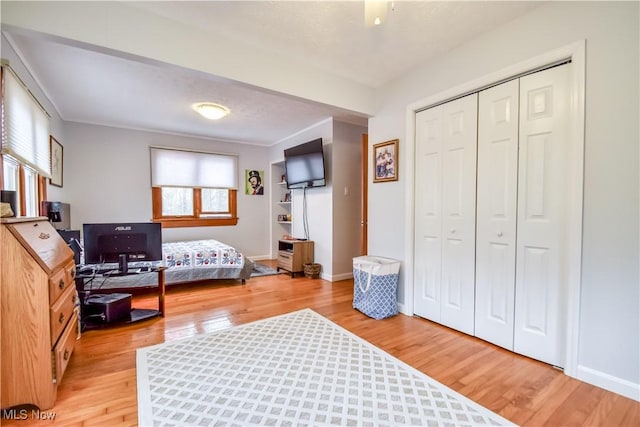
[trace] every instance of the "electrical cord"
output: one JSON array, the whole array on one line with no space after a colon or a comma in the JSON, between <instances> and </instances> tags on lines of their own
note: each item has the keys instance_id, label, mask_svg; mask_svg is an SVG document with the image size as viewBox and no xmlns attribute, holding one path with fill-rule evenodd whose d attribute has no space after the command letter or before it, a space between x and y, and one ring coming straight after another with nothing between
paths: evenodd
<instances>
[{"instance_id":1,"label":"electrical cord","mask_svg":"<svg viewBox=\"0 0 640 427\"><path fill-rule=\"evenodd\" d=\"M303 222L304 236L305 240L309 240L309 232L307 214L307 197L306 193L307 187L303 187Z\"/></svg>"}]
</instances>

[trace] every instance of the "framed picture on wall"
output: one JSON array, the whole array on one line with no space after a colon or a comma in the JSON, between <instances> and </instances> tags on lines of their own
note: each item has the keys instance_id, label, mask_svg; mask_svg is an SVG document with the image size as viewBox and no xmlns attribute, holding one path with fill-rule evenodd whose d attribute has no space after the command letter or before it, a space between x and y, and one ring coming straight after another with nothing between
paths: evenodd
<instances>
[{"instance_id":1,"label":"framed picture on wall","mask_svg":"<svg viewBox=\"0 0 640 427\"><path fill-rule=\"evenodd\" d=\"M373 157L374 183L398 180L398 146L399 140L395 139L373 145Z\"/></svg>"},{"instance_id":2,"label":"framed picture on wall","mask_svg":"<svg viewBox=\"0 0 640 427\"><path fill-rule=\"evenodd\" d=\"M52 136L50 136L50 161L51 177L49 181L50 184L55 186L62 187L63 185L63 146Z\"/></svg>"},{"instance_id":3,"label":"framed picture on wall","mask_svg":"<svg viewBox=\"0 0 640 427\"><path fill-rule=\"evenodd\" d=\"M250 195L264 195L264 188L262 183L264 175L264 171L260 170L245 170L245 176L246 180L245 189L245 194Z\"/></svg>"}]
</instances>

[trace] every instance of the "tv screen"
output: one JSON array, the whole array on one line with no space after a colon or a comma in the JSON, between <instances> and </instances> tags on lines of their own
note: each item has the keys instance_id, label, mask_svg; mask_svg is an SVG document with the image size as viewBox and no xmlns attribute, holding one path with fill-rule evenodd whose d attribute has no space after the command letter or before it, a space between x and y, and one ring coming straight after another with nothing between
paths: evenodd
<instances>
[{"instance_id":1,"label":"tv screen","mask_svg":"<svg viewBox=\"0 0 640 427\"><path fill-rule=\"evenodd\" d=\"M284 150L285 164L285 172L287 188L292 189L299 188L320 187L326 185L322 139L319 138L297 146Z\"/></svg>"},{"instance_id":2,"label":"tv screen","mask_svg":"<svg viewBox=\"0 0 640 427\"><path fill-rule=\"evenodd\" d=\"M95 264L121 262L120 256L126 256L127 261L155 261L162 260L162 237L161 224L157 223L102 223L98 224L83 224L84 256L84 264Z\"/></svg>"}]
</instances>

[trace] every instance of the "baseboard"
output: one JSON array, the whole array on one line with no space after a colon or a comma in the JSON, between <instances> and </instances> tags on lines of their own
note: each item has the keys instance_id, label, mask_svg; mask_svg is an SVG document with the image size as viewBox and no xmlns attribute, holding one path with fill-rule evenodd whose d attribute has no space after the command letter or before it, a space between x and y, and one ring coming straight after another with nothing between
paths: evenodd
<instances>
[{"instance_id":1,"label":"baseboard","mask_svg":"<svg viewBox=\"0 0 640 427\"><path fill-rule=\"evenodd\" d=\"M614 376L579 365L577 368L577 373L576 378L580 380L637 401L640 401L640 384L635 384L629 381L615 377Z\"/></svg>"},{"instance_id":2,"label":"baseboard","mask_svg":"<svg viewBox=\"0 0 640 427\"><path fill-rule=\"evenodd\" d=\"M346 273L334 275L329 276L328 274L325 278L324 275L322 278L326 280L333 281L331 282L345 280L354 278L353 277L353 272L348 272L350 273Z\"/></svg>"},{"instance_id":3,"label":"baseboard","mask_svg":"<svg viewBox=\"0 0 640 427\"><path fill-rule=\"evenodd\" d=\"M272 260L273 258L269 255L258 255L256 256L246 257L253 261L259 261L268 260Z\"/></svg>"},{"instance_id":4,"label":"baseboard","mask_svg":"<svg viewBox=\"0 0 640 427\"><path fill-rule=\"evenodd\" d=\"M408 310L404 303L398 303L398 312L408 316L413 316L413 313L412 313Z\"/></svg>"}]
</instances>

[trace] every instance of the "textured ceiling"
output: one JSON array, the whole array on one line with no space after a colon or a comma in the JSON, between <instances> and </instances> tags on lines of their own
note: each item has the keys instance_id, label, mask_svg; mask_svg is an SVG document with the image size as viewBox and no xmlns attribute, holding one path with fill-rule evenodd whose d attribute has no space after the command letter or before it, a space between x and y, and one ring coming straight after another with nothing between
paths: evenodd
<instances>
[{"instance_id":1,"label":"textured ceiling","mask_svg":"<svg viewBox=\"0 0 640 427\"><path fill-rule=\"evenodd\" d=\"M134 3L138 7L169 18L258 47L266 51L293 56L304 62L364 84L376 87L400 76L416 65L450 50L536 7L539 3L522 1L401 1L389 2L389 11L384 25L372 28L364 27L364 2L360 1L221 1L199 2L146 2Z\"/></svg>"},{"instance_id":2,"label":"textured ceiling","mask_svg":"<svg viewBox=\"0 0 640 427\"><path fill-rule=\"evenodd\" d=\"M4 26L3 30L64 120L173 133L262 145L271 145L296 132L329 117L366 126L365 115L227 79L154 61L146 61L76 43ZM538 2L418 2L396 1L382 27L365 28L363 3L359 1L333 2L301 1L163 1L126 3L140 11L160 16L213 34L223 34L226 39L267 53L286 57L367 87L371 90L400 77L411 69L533 9ZM232 110L231 115L217 122L210 122L195 114L188 106L199 101L211 101L224 104ZM253 58L247 58L247 66L260 67Z\"/></svg>"}]
</instances>

